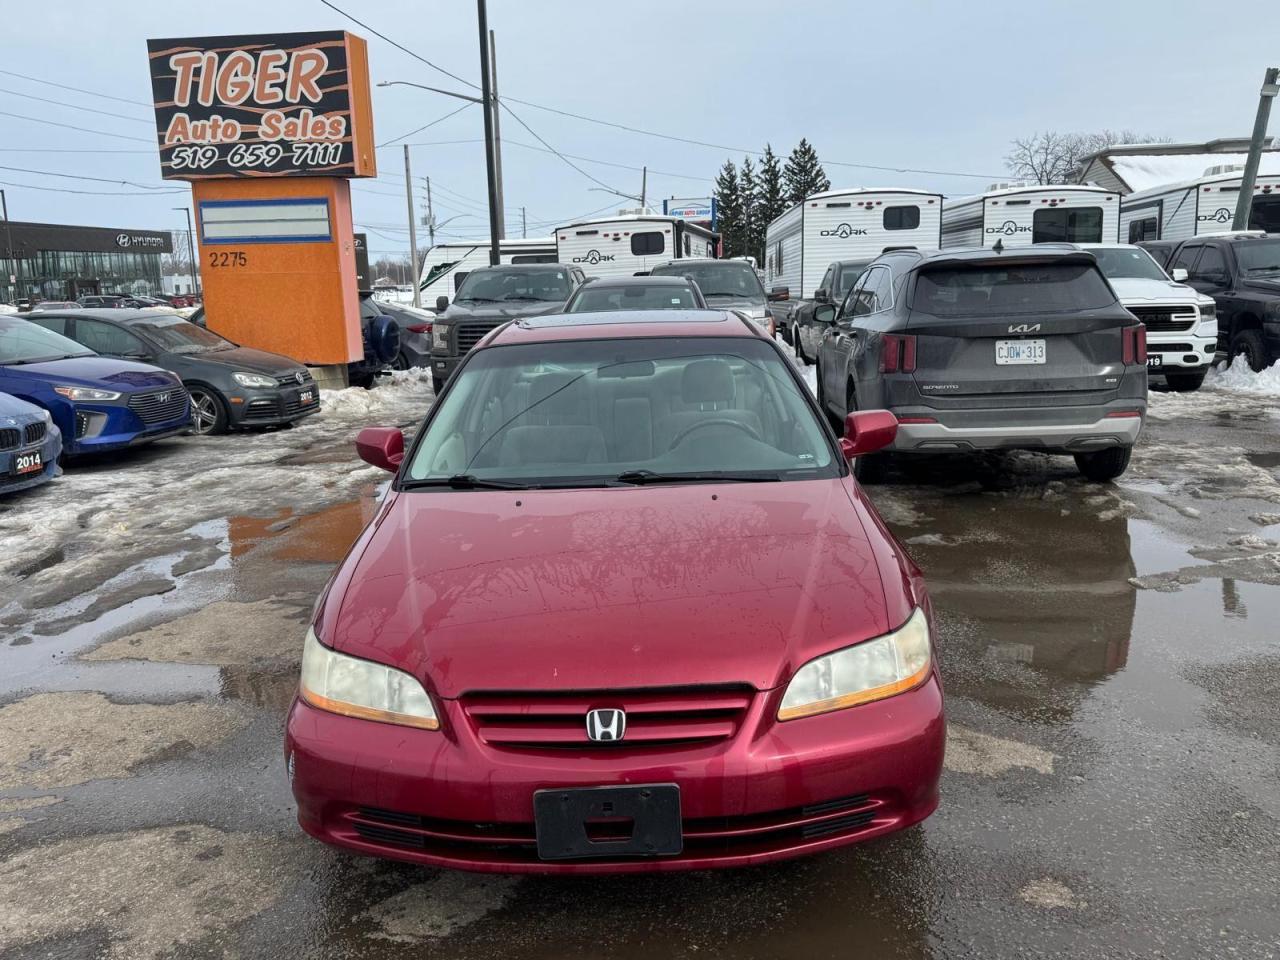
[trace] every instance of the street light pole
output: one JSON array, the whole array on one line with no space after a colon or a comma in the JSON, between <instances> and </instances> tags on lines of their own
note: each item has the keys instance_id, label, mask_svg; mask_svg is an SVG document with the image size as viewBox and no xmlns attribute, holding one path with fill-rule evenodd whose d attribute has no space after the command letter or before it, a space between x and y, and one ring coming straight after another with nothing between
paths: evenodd
<instances>
[{"instance_id":1,"label":"street light pole","mask_svg":"<svg viewBox=\"0 0 1280 960\"><path fill-rule=\"evenodd\" d=\"M7 210L7 203L4 190L0 188L0 210L3 214L6 234L6 287L16 284L16 276L13 271L13 255L11 230ZM17 299L12 295L14 291L11 291L11 299Z\"/></svg>"},{"instance_id":2,"label":"street light pole","mask_svg":"<svg viewBox=\"0 0 1280 960\"><path fill-rule=\"evenodd\" d=\"M491 75L492 79L491 98L493 120L495 165L496 175L496 191L498 215L499 239L505 239L505 218L500 125L501 110L498 92L495 39L493 30L488 30L488 37Z\"/></svg>"},{"instance_id":3,"label":"street light pole","mask_svg":"<svg viewBox=\"0 0 1280 960\"><path fill-rule=\"evenodd\" d=\"M14 285L13 297L15 301L21 297L22 275L22 259L13 248L10 222L7 210L7 203L4 190L0 188L0 211L3 215L6 233L6 245L9 256L8 260L12 262L12 269L8 276L14 277L10 282Z\"/></svg>"},{"instance_id":4,"label":"street light pole","mask_svg":"<svg viewBox=\"0 0 1280 960\"><path fill-rule=\"evenodd\" d=\"M187 240L189 260L189 271L190 291L191 295L198 295L196 277L196 268L191 213L188 206L172 208L183 211L186 217L187 227Z\"/></svg>"},{"instance_id":5,"label":"street light pole","mask_svg":"<svg viewBox=\"0 0 1280 960\"><path fill-rule=\"evenodd\" d=\"M1232 230L1247 230L1255 185L1268 123L1272 100L1280 93L1280 68L1269 68L1265 74L1250 147L1243 173Z\"/></svg>"},{"instance_id":6,"label":"street light pole","mask_svg":"<svg viewBox=\"0 0 1280 960\"><path fill-rule=\"evenodd\" d=\"M484 114L487 183L490 227L490 266L500 265L500 245L499 202L497 188L497 175L494 132L494 104L491 91L492 76L489 55L486 0L477 0L478 25L481 61L482 107Z\"/></svg>"},{"instance_id":7,"label":"street light pole","mask_svg":"<svg viewBox=\"0 0 1280 960\"><path fill-rule=\"evenodd\" d=\"M418 279L418 254L416 240L416 218L413 200L412 185L412 178L410 166L410 149L406 143L403 148L405 167L406 193L410 246L410 263L412 274L413 297L412 304L416 308L421 306L421 293Z\"/></svg>"}]
</instances>

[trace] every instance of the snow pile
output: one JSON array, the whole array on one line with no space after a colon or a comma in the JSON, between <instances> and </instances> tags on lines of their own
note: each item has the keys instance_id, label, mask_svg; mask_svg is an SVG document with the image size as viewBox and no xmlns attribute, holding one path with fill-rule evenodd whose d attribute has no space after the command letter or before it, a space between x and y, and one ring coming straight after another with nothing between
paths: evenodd
<instances>
[{"instance_id":1,"label":"snow pile","mask_svg":"<svg viewBox=\"0 0 1280 960\"><path fill-rule=\"evenodd\" d=\"M363 425L377 425L379 417L397 424L424 417L433 398L431 387L431 374L429 368L413 368L409 370L393 372L389 378L379 378L378 383L373 389L353 388L321 391L321 417L332 420L363 421Z\"/></svg>"},{"instance_id":2,"label":"snow pile","mask_svg":"<svg viewBox=\"0 0 1280 960\"><path fill-rule=\"evenodd\" d=\"M1280 362L1274 363L1269 367L1260 372L1254 372L1243 357L1236 357L1230 366L1224 370L1216 368L1210 370L1205 382L1205 387L1221 390L1266 396L1280 397Z\"/></svg>"}]
</instances>

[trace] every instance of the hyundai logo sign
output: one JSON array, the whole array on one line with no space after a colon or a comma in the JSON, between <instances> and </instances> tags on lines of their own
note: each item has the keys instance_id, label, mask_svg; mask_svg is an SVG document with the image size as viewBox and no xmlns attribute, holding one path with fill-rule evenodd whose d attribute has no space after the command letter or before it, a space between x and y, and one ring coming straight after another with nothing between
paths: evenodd
<instances>
[{"instance_id":1,"label":"hyundai logo sign","mask_svg":"<svg viewBox=\"0 0 1280 960\"><path fill-rule=\"evenodd\" d=\"M864 228L855 228L846 222L842 222L836 227L832 229L820 231L820 236L827 237L836 237L841 239L845 239L854 236L866 236L869 232Z\"/></svg>"},{"instance_id":2,"label":"hyundai logo sign","mask_svg":"<svg viewBox=\"0 0 1280 960\"><path fill-rule=\"evenodd\" d=\"M610 262L616 259L615 255L601 254L597 249L591 249L585 256L572 258L572 263L585 263L593 265L603 262Z\"/></svg>"},{"instance_id":3,"label":"hyundai logo sign","mask_svg":"<svg viewBox=\"0 0 1280 960\"><path fill-rule=\"evenodd\" d=\"M166 244L163 237L133 234L123 232L116 235L115 242L118 247L125 249L133 247L156 248L161 248Z\"/></svg>"}]
</instances>

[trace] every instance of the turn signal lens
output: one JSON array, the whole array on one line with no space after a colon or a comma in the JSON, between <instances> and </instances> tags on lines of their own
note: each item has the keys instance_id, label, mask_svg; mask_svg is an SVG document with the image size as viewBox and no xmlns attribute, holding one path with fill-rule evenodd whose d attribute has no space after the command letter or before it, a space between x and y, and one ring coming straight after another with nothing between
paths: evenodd
<instances>
[{"instance_id":1,"label":"turn signal lens","mask_svg":"<svg viewBox=\"0 0 1280 960\"><path fill-rule=\"evenodd\" d=\"M418 680L409 674L384 665L344 655L320 643L313 630L309 628L304 644L301 676L300 695L305 702L318 709L356 718L433 730L439 729L440 724L430 698Z\"/></svg>"},{"instance_id":2,"label":"turn signal lens","mask_svg":"<svg viewBox=\"0 0 1280 960\"><path fill-rule=\"evenodd\" d=\"M833 711L887 698L912 689L924 682L931 668L931 646L927 619L922 609L917 608L904 625L894 632L815 659L804 665L791 680L778 713L778 720L784 721Z\"/></svg>"}]
</instances>

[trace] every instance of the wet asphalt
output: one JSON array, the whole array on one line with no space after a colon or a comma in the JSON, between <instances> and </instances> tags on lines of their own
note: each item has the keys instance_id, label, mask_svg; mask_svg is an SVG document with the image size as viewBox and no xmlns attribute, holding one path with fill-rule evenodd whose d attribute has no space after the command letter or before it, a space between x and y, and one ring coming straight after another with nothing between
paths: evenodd
<instances>
[{"instance_id":1,"label":"wet asphalt","mask_svg":"<svg viewBox=\"0 0 1280 960\"><path fill-rule=\"evenodd\" d=\"M348 856L306 839L296 827L281 755L282 719L293 692L302 633L315 594L372 512L380 478L356 464L350 443L359 415L264 438L183 439L70 473L55 485L65 497L166 472L163 485L37 535L24 530L21 512L44 508L53 488L0 502L0 542L26 544L0 584L0 957L630 958L677 957L1277 957L1280 946L1280 399L1211 392L1195 397L1159 395L1130 472L1116 486L1081 483L1070 460L1025 454L995 459L950 458L899 464L871 497L925 572L938 615L950 729L941 807L924 825L891 838L808 859L743 871L609 879L508 878L443 872ZM406 393L400 423L418 418L429 398ZM236 466L258 478L250 491L235 488ZM187 497L192 508L168 514L158 505Z\"/></svg>"}]
</instances>

